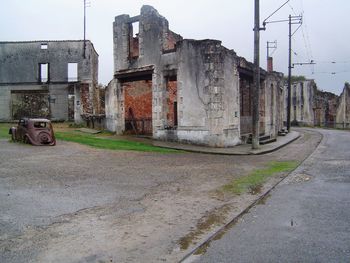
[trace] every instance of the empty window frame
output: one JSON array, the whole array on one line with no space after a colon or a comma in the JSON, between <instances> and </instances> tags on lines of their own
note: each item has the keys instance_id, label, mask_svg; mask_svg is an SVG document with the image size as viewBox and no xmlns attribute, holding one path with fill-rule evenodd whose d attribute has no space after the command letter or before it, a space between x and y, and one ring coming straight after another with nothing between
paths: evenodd
<instances>
[{"instance_id":1,"label":"empty window frame","mask_svg":"<svg viewBox=\"0 0 350 263\"><path fill-rule=\"evenodd\" d=\"M129 32L129 58L133 59L138 57L139 55L139 21L136 21L132 23L129 25L130 34Z\"/></svg>"},{"instance_id":2,"label":"empty window frame","mask_svg":"<svg viewBox=\"0 0 350 263\"><path fill-rule=\"evenodd\" d=\"M41 48L43 50L49 49L48 48L48 44L46 43L41 43L40 49Z\"/></svg>"},{"instance_id":3,"label":"empty window frame","mask_svg":"<svg viewBox=\"0 0 350 263\"><path fill-rule=\"evenodd\" d=\"M68 63L68 82L74 82L78 81L78 63Z\"/></svg>"},{"instance_id":4,"label":"empty window frame","mask_svg":"<svg viewBox=\"0 0 350 263\"><path fill-rule=\"evenodd\" d=\"M41 83L45 83L49 81L49 64L47 63L40 63L39 66L39 80Z\"/></svg>"}]
</instances>

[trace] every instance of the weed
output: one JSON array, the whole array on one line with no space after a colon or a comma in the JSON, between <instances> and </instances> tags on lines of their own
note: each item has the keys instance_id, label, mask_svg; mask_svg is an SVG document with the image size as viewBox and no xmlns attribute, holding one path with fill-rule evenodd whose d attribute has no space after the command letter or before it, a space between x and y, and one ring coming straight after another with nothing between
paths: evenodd
<instances>
[{"instance_id":1,"label":"weed","mask_svg":"<svg viewBox=\"0 0 350 263\"><path fill-rule=\"evenodd\" d=\"M254 171L250 174L233 180L228 184L224 185L222 189L223 191L230 192L236 194L240 194L245 192L249 192L253 194L256 194L260 192L260 189L263 183L270 177L280 173L285 172L291 171L297 167L298 163L295 161L279 162L275 161L268 164L267 168L263 169L259 169Z\"/></svg>"}]
</instances>

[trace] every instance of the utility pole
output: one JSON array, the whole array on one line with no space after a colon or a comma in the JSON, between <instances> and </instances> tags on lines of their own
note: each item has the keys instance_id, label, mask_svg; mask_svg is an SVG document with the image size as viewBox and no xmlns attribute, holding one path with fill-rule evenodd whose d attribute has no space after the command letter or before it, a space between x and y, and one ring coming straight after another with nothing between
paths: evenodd
<instances>
[{"instance_id":1,"label":"utility pole","mask_svg":"<svg viewBox=\"0 0 350 263\"><path fill-rule=\"evenodd\" d=\"M302 24L302 16L293 16L289 15L289 20L288 18L289 26L289 50L288 69L288 83L287 90L288 94L287 101L287 129L289 133L290 131L290 120L291 102L291 80L292 62L292 50L291 46L292 40L291 42L292 37L297 30L299 29ZM292 34L292 24L300 24L300 25Z\"/></svg>"},{"instance_id":2,"label":"utility pole","mask_svg":"<svg viewBox=\"0 0 350 263\"><path fill-rule=\"evenodd\" d=\"M287 129L289 133L290 131L290 120L291 102L291 75L292 63L292 59L291 50L292 52L291 45L291 39L292 35L291 30L291 15L289 15L289 44L288 67L288 81L287 94L288 92L287 99Z\"/></svg>"},{"instance_id":3,"label":"utility pole","mask_svg":"<svg viewBox=\"0 0 350 263\"><path fill-rule=\"evenodd\" d=\"M86 0L84 0L84 34L83 49L83 57L85 60L86 56Z\"/></svg>"},{"instance_id":4,"label":"utility pole","mask_svg":"<svg viewBox=\"0 0 350 263\"><path fill-rule=\"evenodd\" d=\"M260 72L259 59L260 37L260 19L259 4L259 0L255 0L254 25L254 74L253 81L254 79L253 92L253 98L252 121L252 149L259 149L259 113L260 105L259 107L260 93Z\"/></svg>"},{"instance_id":5,"label":"utility pole","mask_svg":"<svg viewBox=\"0 0 350 263\"><path fill-rule=\"evenodd\" d=\"M275 50L276 48L277 50L277 40L273 41L267 41L267 47L266 45L267 49L267 60L270 56L269 50L271 49L275 49L271 52L273 53Z\"/></svg>"},{"instance_id":6,"label":"utility pole","mask_svg":"<svg viewBox=\"0 0 350 263\"><path fill-rule=\"evenodd\" d=\"M267 41L267 46L266 44L267 52L267 70L269 70L269 59L273 52L277 49L277 40L273 41ZM270 54L269 50L272 49L273 49L273 50L271 54L270 56Z\"/></svg>"}]
</instances>

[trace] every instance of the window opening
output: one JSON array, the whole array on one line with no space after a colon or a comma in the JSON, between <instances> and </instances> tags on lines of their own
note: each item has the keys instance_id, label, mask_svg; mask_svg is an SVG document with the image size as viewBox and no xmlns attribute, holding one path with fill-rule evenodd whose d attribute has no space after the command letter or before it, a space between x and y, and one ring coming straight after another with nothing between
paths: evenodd
<instances>
[{"instance_id":1,"label":"window opening","mask_svg":"<svg viewBox=\"0 0 350 263\"><path fill-rule=\"evenodd\" d=\"M49 81L49 64L47 63L43 63L39 64L39 78L41 83L44 83Z\"/></svg>"},{"instance_id":2,"label":"window opening","mask_svg":"<svg viewBox=\"0 0 350 263\"><path fill-rule=\"evenodd\" d=\"M170 129L177 127L178 123L178 117L177 112L178 108L177 99L177 78L176 76L166 77L166 82L167 102L167 128Z\"/></svg>"},{"instance_id":3,"label":"window opening","mask_svg":"<svg viewBox=\"0 0 350 263\"><path fill-rule=\"evenodd\" d=\"M78 81L78 63L68 63L68 81L70 82L74 82Z\"/></svg>"},{"instance_id":4,"label":"window opening","mask_svg":"<svg viewBox=\"0 0 350 263\"><path fill-rule=\"evenodd\" d=\"M46 43L41 43L41 49L44 50L48 49L48 44Z\"/></svg>"},{"instance_id":5,"label":"window opening","mask_svg":"<svg viewBox=\"0 0 350 263\"><path fill-rule=\"evenodd\" d=\"M130 24L130 29L129 27L130 32L129 39L129 56L131 59L136 58L139 56L139 22L137 21L135 22Z\"/></svg>"}]
</instances>

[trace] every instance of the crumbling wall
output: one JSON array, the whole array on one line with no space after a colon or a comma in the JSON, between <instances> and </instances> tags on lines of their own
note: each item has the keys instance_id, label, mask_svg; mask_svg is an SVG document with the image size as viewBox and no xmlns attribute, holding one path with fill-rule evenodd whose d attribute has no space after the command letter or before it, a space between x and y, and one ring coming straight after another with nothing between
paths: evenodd
<instances>
[{"instance_id":1,"label":"crumbling wall","mask_svg":"<svg viewBox=\"0 0 350 263\"><path fill-rule=\"evenodd\" d=\"M130 133L141 134L152 134L152 82L148 80L139 80L141 81L128 82L122 83L122 88L124 95L124 105L125 127L125 131Z\"/></svg>"},{"instance_id":2,"label":"crumbling wall","mask_svg":"<svg viewBox=\"0 0 350 263\"><path fill-rule=\"evenodd\" d=\"M219 40L183 40L181 36L169 30L168 21L163 17L151 6L142 6L140 15L133 17L122 15L116 17L113 26L115 79L110 83L106 90L106 106L107 128L122 134L126 129L126 102L128 95L123 87L124 83L130 83L130 89L143 89L137 86L137 81L152 80L152 133L154 138L214 146L225 147L239 144L241 131L251 132L251 87L253 71L252 64L244 60L248 67L241 66L242 59L237 56L234 51L226 49ZM270 100L274 101L281 97L277 77L272 96L265 83L266 71L261 80L262 86L260 131L275 134L271 127L267 128L266 105ZM133 26L134 22L139 24L138 36L134 36ZM239 67L243 68L248 78L240 78ZM274 109L269 109L269 113L281 106L282 100L275 104ZM271 122L282 115L273 114L269 117ZM276 120L273 124L276 130L281 123ZM150 106L149 102L138 100L141 104L145 103ZM246 121L246 126L242 125L242 120ZM239 107L243 101L243 109Z\"/></svg>"},{"instance_id":3,"label":"crumbling wall","mask_svg":"<svg viewBox=\"0 0 350 263\"><path fill-rule=\"evenodd\" d=\"M284 101L282 85L283 87L283 74L276 72L267 72L261 69L260 80L259 119L259 134L263 136L269 136L272 138L276 138L279 130L283 129L283 117ZM242 57L239 57L239 64L238 68L240 80L240 125L241 137L244 141L248 139L252 132L252 120L253 104L252 106L254 82L253 81L254 65Z\"/></svg>"},{"instance_id":4,"label":"crumbling wall","mask_svg":"<svg viewBox=\"0 0 350 263\"><path fill-rule=\"evenodd\" d=\"M264 130L265 135L270 135L271 138L276 138L279 132L283 127L283 115L281 114L284 110L283 105L283 74L275 72L269 72L266 74L265 87L265 102L264 106L265 110L264 125L265 125Z\"/></svg>"},{"instance_id":5,"label":"crumbling wall","mask_svg":"<svg viewBox=\"0 0 350 263\"><path fill-rule=\"evenodd\" d=\"M13 119L17 120L25 116L30 117L43 117L48 118L50 115L48 89L47 91L43 90L36 90L32 91L28 90L26 91L11 91L12 115Z\"/></svg>"},{"instance_id":6,"label":"crumbling wall","mask_svg":"<svg viewBox=\"0 0 350 263\"><path fill-rule=\"evenodd\" d=\"M293 125L304 126L313 126L315 121L314 119L315 117L314 110L318 108L318 106L315 106L316 90L317 90L315 82L312 80L302 81L293 83L291 89L292 87L291 94L291 122ZM315 116L320 116L317 112ZM285 94L287 95L287 91Z\"/></svg>"},{"instance_id":7,"label":"crumbling wall","mask_svg":"<svg viewBox=\"0 0 350 263\"><path fill-rule=\"evenodd\" d=\"M307 80L298 82L292 84L291 97L291 109L290 113L292 125L307 126L334 127L336 126L336 121L338 109L339 101L339 96L332 93L318 90L316 85L313 80ZM284 93L286 104L287 105L287 87L285 87ZM285 112L287 112L287 106L285 108Z\"/></svg>"},{"instance_id":8,"label":"crumbling wall","mask_svg":"<svg viewBox=\"0 0 350 263\"><path fill-rule=\"evenodd\" d=\"M124 106L119 104L122 104L117 102L120 100L120 96L117 92L117 88L118 82L116 79L112 79L107 86L105 90L105 105L106 125L106 129L113 132L117 132L119 134L123 131L117 130L117 127L118 123L121 127L120 121L121 123L122 118L120 118L120 106ZM117 121L120 120L119 122Z\"/></svg>"},{"instance_id":9,"label":"crumbling wall","mask_svg":"<svg viewBox=\"0 0 350 263\"><path fill-rule=\"evenodd\" d=\"M253 79L250 77L240 74L240 127L241 135L246 135L252 132L252 97Z\"/></svg>"},{"instance_id":10,"label":"crumbling wall","mask_svg":"<svg viewBox=\"0 0 350 263\"><path fill-rule=\"evenodd\" d=\"M333 93L316 90L314 98L315 120L315 126L328 127L332 128L335 127L336 117L337 108L339 97Z\"/></svg>"},{"instance_id":11,"label":"crumbling wall","mask_svg":"<svg viewBox=\"0 0 350 263\"><path fill-rule=\"evenodd\" d=\"M236 56L234 52L226 49L222 46L220 41L212 40L204 40L200 41L190 40L184 40L177 43L178 69L178 74L177 78L179 103L179 126L177 132L178 139L181 141L190 141L196 143L214 146L232 146L240 143L239 136L239 80L238 76Z\"/></svg>"},{"instance_id":12,"label":"crumbling wall","mask_svg":"<svg viewBox=\"0 0 350 263\"><path fill-rule=\"evenodd\" d=\"M167 78L166 85L166 98L167 102L166 104L167 108L166 110L167 114L166 119L167 117L167 127L164 128L171 129L176 128L178 125L177 104L178 106L177 95L177 83L176 79L171 79Z\"/></svg>"},{"instance_id":13,"label":"crumbling wall","mask_svg":"<svg viewBox=\"0 0 350 263\"><path fill-rule=\"evenodd\" d=\"M336 119L336 127L339 128L350 128L350 84L346 82L343 90L340 96L339 103L337 110Z\"/></svg>"},{"instance_id":14,"label":"crumbling wall","mask_svg":"<svg viewBox=\"0 0 350 263\"><path fill-rule=\"evenodd\" d=\"M84 41L45 41L9 42L0 42L0 101L10 101L11 93L32 90L34 95L37 91L48 90L49 117L54 120L69 120L68 107L73 108L69 105L69 90L72 83L87 83L90 85L89 92L91 107L95 109L97 101L93 99L98 79L98 55L90 41L86 41L85 58L84 55ZM0 105L0 120L12 120L12 104L8 102ZM68 63L77 63L76 80L69 79ZM75 115L77 122L81 119L80 115L86 113L79 106L81 101L79 97L75 95L76 102L79 104L74 107L80 112ZM46 115L41 117L47 117L47 113ZM32 104L33 108L36 105Z\"/></svg>"}]
</instances>

